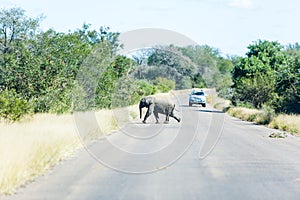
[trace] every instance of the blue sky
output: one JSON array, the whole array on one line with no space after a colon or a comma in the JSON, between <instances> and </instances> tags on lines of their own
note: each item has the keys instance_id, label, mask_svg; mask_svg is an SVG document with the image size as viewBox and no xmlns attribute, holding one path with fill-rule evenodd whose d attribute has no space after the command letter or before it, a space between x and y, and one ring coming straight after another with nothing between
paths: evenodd
<instances>
[{"instance_id":1,"label":"blue sky","mask_svg":"<svg viewBox=\"0 0 300 200\"><path fill-rule=\"evenodd\" d=\"M300 28L298 20L300 19L300 1L296 0L275 1L267 0L150 0L83 0L81 1L73 0L0 0L0 8L9 8L14 6L21 7L26 10L26 14L33 17L42 14L46 16L41 25L43 30L53 28L58 31L66 32L69 30L74 30L81 27L84 22L92 24L93 28L98 28L101 26L110 26L113 31L125 32L142 28L160 28L167 29L178 32L190 38L201 45L206 44L220 49L223 54L243 56L247 51L247 46L258 39L264 39L277 41L284 45L290 43L300 42Z\"/></svg>"}]
</instances>

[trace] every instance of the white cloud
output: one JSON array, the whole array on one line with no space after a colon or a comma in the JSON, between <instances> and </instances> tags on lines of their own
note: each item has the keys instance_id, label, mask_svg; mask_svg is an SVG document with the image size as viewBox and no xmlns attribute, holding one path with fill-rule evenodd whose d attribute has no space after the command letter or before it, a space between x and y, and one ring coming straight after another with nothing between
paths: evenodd
<instances>
[{"instance_id":1,"label":"white cloud","mask_svg":"<svg viewBox=\"0 0 300 200\"><path fill-rule=\"evenodd\" d=\"M248 9L253 8L253 1L251 0L232 0L229 2L229 6L234 7L240 8L244 8Z\"/></svg>"}]
</instances>

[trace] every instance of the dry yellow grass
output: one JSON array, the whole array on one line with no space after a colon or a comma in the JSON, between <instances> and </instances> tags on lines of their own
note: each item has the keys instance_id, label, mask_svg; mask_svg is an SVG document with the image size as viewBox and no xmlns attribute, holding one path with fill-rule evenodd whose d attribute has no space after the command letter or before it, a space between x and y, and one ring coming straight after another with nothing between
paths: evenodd
<instances>
[{"instance_id":1,"label":"dry yellow grass","mask_svg":"<svg viewBox=\"0 0 300 200\"><path fill-rule=\"evenodd\" d=\"M117 130L123 126L130 121L135 120L139 116L139 112L138 105L134 105L124 108L119 108L112 110L101 110L96 112L95 115L99 126L103 134L107 134L113 131L113 130Z\"/></svg>"},{"instance_id":2,"label":"dry yellow grass","mask_svg":"<svg viewBox=\"0 0 300 200\"><path fill-rule=\"evenodd\" d=\"M247 121L255 122L255 123L267 125L268 127L277 129L289 132L296 135L300 135L300 115L293 115L281 114L276 116L271 113L271 114L264 110L252 109L240 107L232 107L226 112L230 115L241 119Z\"/></svg>"},{"instance_id":3,"label":"dry yellow grass","mask_svg":"<svg viewBox=\"0 0 300 200\"><path fill-rule=\"evenodd\" d=\"M40 175L46 170L53 165L70 154L75 148L79 146L79 141L74 129L73 119L71 115L65 115L59 116L47 114L40 114L33 116L33 120L9 124L1 122L0 127L0 193L5 194L9 194L13 192L15 188L22 185Z\"/></svg>"},{"instance_id":4,"label":"dry yellow grass","mask_svg":"<svg viewBox=\"0 0 300 200\"><path fill-rule=\"evenodd\" d=\"M15 189L31 181L36 177L41 175L48 169L59 162L61 160L69 156L77 149L81 147L80 139L77 134L76 127L73 115L69 114L62 115L44 114L36 114L29 120L27 120L10 124L4 122L0 122L0 194L9 194L14 193ZM95 112L95 115L98 122L98 125L101 131L92 130L87 128L90 132L93 132L94 136L99 137L99 134L106 134L116 129L123 124L138 116L138 112L137 105L125 109L122 116L120 111L102 110ZM85 127L89 126L89 119L86 119Z\"/></svg>"},{"instance_id":5,"label":"dry yellow grass","mask_svg":"<svg viewBox=\"0 0 300 200\"><path fill-rule=\"evenodd\" d=\"M234 117L236 117L246 121L254 121L256 115L258 115L262 113L262 111L261 110L245 108L241 107L231 107L228 111L227 113L233 116Z\"/></svg>"},{"instance_id":6,"label":"dry yellow grass","mask_svg":"<svg viewBox=\"0 0 300 200\"><path fill-rule=\"evenodd\" d=\"M273 118L273 119L269 125L272 128L274 128L289 132L298 135L300 135L300 115L289 115L281 114L277 116Z\"/></svg>"}]
</instances>

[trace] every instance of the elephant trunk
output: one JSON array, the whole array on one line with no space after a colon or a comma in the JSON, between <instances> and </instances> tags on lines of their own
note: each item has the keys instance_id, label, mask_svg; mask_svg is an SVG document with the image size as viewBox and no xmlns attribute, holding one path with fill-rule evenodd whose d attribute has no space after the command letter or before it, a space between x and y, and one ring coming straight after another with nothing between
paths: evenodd
<instances>
[{"instance_id":1,"label":"elephant trunk","mask_svg":"<svg viewBox=\"0 0 300 200\"><path fill-rule=\"evenodd\" d=\"M142 107L141 102L139 106L140 116L140 120L142 117L142 111L143 105Z\"/></svg>"}]
</instances>

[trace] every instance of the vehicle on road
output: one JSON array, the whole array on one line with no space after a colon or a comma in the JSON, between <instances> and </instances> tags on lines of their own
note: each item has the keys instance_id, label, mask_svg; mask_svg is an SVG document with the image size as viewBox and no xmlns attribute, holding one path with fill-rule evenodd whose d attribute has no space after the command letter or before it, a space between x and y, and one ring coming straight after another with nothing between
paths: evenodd
<instances>
[{"instance_id":1,"label":"vehicle on road","mask_svg":"<svg viewBox=\"0 0 300 200\"><path fill-rule=\"evenodd\" d=\"M206 96L207 96L203 90L193 90L189 96L189 106L193 106L191 105L196 104L203 106L201 107L206 107Z\"/></svg>"}]
</instances>

